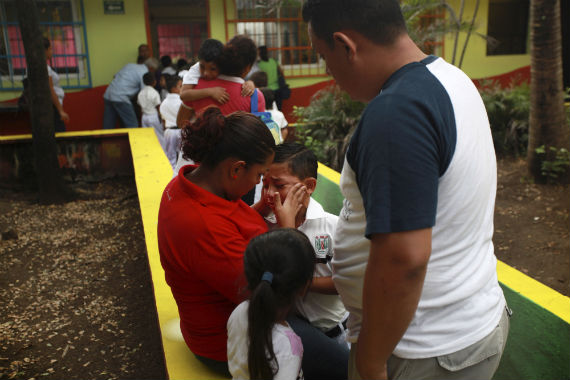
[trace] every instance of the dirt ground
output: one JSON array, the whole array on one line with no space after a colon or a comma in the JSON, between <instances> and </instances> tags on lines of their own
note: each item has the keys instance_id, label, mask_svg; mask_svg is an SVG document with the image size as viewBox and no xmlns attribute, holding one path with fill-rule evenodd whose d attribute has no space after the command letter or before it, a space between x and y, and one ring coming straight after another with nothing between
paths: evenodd
<instances>
[{"instance_id":1,"label":"dirt ground","mask_svg":"<svg viewBox=\"0 0 570 380\"><path fill-rule=\"evenodd\" d=\"M81 199L61 206L42 206L35 204L33 193L0 189L0 319L0 379L164 379L166 375L135 184L131 178L110 180L95 184L73 184ZM495 247L498 258L564 294L570 295L569 282L570 267L569 224L570 193L568 186L544 186L528 182L524 161L508 160L499 162L498 188L495 223Z\"/></svg>"}]
</instances>

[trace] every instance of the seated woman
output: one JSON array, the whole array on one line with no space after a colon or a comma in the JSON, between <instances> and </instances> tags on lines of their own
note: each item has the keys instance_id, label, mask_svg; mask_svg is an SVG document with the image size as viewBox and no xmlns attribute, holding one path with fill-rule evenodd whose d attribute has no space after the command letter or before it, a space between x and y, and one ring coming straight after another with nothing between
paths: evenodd
<instances>
[{"instance_id":1,"label":"seated woman","mask_svg":"<svg viewBox=\"0 0 570 380\"><path fill-rule=\"evenodd\" d=\"M177 304L181 320L181 331L187 345L199 360L220 373L228 375L226 347L227 341L226 323L233 309L246 298L243 271L243 254L250 239L267 231L266 225L259 213L239 199L259 182L273 160L275 143L266 125L253 115L243 112L235 112L226 117L214 106L206 110L200 118L182 132L183 155L201 164L185 166L164 190L158 215L158 242L161 261L166 277ZM280 224L284 227L294 227L296 213L300 210L301 200L306 194L306 187L300 186L295 189L295 199L290 202L289 195L283 205L278 198Z\"/></svg>"}]
</instances>

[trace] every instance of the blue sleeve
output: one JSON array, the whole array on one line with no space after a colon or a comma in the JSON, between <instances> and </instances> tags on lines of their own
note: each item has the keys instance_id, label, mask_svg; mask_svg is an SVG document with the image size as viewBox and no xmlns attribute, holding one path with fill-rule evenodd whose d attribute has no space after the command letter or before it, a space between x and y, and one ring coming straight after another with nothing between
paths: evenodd
<instances>
[{"instance_id":1,"label":"blue sleeve","mask_svg":"<svg viewBox=\"0 0 570 380\"><path fill-rule=\"evenodd\" d=\"M366 214L366 237L370 238L371 234L416 230L434 226L436 217L438 185L439 177L445 172L453 154L455 143L455 123L451 104L447 96L447 105L444 95L443 108L441 100L432 104L433 100L419 101L416 97L397 94L386 94L373 100L367 107L347 153L347 159L356 176Z\"/></svg>"}]
</instances>

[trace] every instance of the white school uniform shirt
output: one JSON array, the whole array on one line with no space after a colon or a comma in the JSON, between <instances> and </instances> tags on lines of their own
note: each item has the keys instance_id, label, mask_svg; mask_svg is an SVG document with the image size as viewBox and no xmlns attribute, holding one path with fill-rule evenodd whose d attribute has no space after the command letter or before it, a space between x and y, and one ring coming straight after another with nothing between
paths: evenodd
<instances>
[{"instance_id":1,"label":"white school uniform shirt","mask_svg":"<svg viewBox=\"0 0 570 380\"><path fill-rule=\"evenodd\" d=\"M162 119L165 121L165 128L169 128L176 127L176 120L179 108L182 103L181 99L179 94L173 93L169 93L163 101L160 106L160 111Z\"/></svg>"},{"instance_id":2,"label":"white school uniform shirt","mask_svg":"<svg viewBox=\"0 0 570 380\"><path fill-rule=\"evenodd\" d=\"M190 68L185 74L183 78L183 85L189 84L193 85L197 84L200 77L199 61L193 65Z\"/></svg>"},{"instance_id":3,"label":"white school uniform shirt","mask_svg":"<svg viewBox=\"0 0 570 380\"><path fill-rule=\"evenodd\" d=\"M244 301L233 311L228 320L227 326L228 336L227 344L228 366L233 379L250 379L248 364L248 349L249 345L248 328L248 313L249 301ZM285 326L281 324L274 324L272 332L272 342L275 355L278 365L278 370L274 377L275 380L303 380L303 375L301 365L303 353L303 348L301 340L295 333L289 325ZM275 371L275 365L271 366Z\"/></svg>"},{"instance_id":4,"label":"white school uniform shirt","mask_svg":"<svg viewBox=\"0 0 570 380\"><path fill-rule=\"evenodd\" d=\"M137 97L137 102L141 107L143 114L150 115L156 115L158 112L156 107L161 104L161 100L158 91L151 86L146 85L139 93Z\"/></svg>"},{"instance_id":5,"label":"white school uniform shirt","mask_svg":"<svg viewBox=\"0 0 570 380\"><path fill-rule=\"evenodd\" d=\"M315 267L314 277L327 277L332 276L332 271L330 262L334 255L333 239L338 217L325 211L320 203L310 197L305 220L297 229L304 233L309 239L314 248L316 257L318 261ZM347 312L339 296L319 293L310 291L302 298L297 299L296 304L297 311L308 320L314 326L325 332L337 326L344 318ZM270 228L277 228L276 217L272 214L265 218L267 223Z\"/></svg>"}]
</instances>

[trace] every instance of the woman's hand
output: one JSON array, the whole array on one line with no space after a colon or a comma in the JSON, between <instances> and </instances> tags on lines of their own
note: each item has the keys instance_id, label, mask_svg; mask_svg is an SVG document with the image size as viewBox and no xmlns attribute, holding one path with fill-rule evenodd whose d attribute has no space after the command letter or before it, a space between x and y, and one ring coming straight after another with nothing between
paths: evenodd
<instances>
[{"instance_id":1,"label":"woman's hand","mask_svg":"<svg viewBox=\"0 0 570 380\"><path fill-rule=\"evenodd\" d=\"M292 187L287 196L285 202L281 202L280 196L277 192L273 194L273 210L279 226L281 227L296 228L297 224L298 216L304 208L304 201L308 195L306 187L301 182Z\"/></svg>"},{"instance_id":2,"label":"woman's hand","mask_svg":"<svg viewBox=\"0 0 570 380\"><path fill-rule=\"evenodd\" d=\"M70 121L70 117L63 109L59 111L59 114L61 119L64 123L68 123Z\"/></svg>"},{"instance_id":3,"label":"woman's hand","mask_svg":"<svg viewBox=\"0 0 570 380\"><path fill-rule=\"evenodd\" d=\"M209 95L212 99L221 104L225 104L230 99L229 95L226 90L222 87L212 87L214 88L210 88L210 95Z\"/></svg>"},{"instance_id":4,"label":"woman's hand","mask_svg":"<svg viewBox=\"0 0 570 380\"><path fill-rule=\"evenodd\" d=\"M252 96L256 88L253 82L254 81L249 80L245 82L244 82L242 86L241 96L247 97Z\"/></svg>"}]
</instances>

